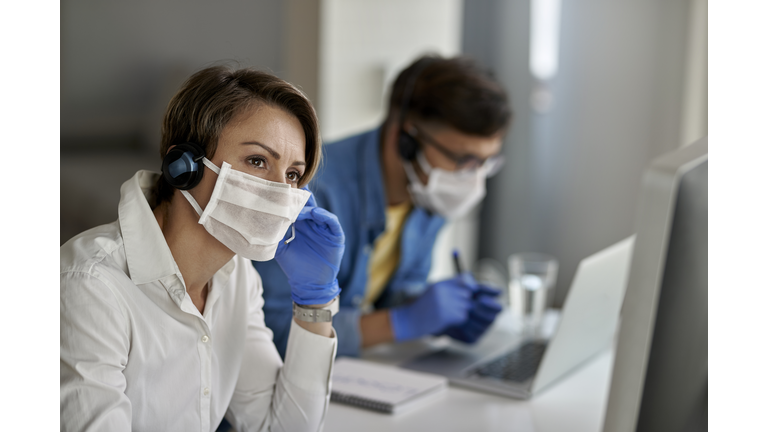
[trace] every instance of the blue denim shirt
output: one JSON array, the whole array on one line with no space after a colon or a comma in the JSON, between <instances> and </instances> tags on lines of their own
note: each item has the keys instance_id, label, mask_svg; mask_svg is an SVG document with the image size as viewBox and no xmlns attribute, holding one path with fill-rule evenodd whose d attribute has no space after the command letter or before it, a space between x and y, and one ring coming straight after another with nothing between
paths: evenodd
<instances>
[{"instance_id":1,"label":"blue denim shirt","mask_svg":"<svg viewBox=\"0 0 768 432\"><path fill-rule=\"evenodd\" d=\"M380 161L379 128L324 146L322 165L309 187L316 197L318 205L337 215L345 234L346 245L338 276L340 287L340 311L332 321L338 337L338 356L359 356L361 344L359 321L368 280L368 262L375 240L385 229L387 203ZM407 217L401 236L401 251L400 262L375 305L376 309L394 307L423 292L431 264L432 249L437 235L445 219L416 206ZM274 331L274 343L284 358L292 314L292 302L287 278L276 262L272 261L253 263L263 280L265 304L264 308L266 325Z\"/></svg>"}]
</instances>

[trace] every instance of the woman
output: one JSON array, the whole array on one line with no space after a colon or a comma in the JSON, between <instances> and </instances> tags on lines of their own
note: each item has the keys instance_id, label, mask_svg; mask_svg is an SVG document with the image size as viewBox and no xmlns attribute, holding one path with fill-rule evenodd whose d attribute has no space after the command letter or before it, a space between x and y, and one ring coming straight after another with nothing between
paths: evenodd
<instances>
[{"instance_id":1,"label":"woman","mask_svg":"<svg viewBox=\"0 0 768 432\"><path fill-rule=\"evenodd\" d=\"M345 237L335 216L317 206L304 186L315 173L321 153L317 121L312 105L296 88L274 76L253 70L212 67L193 74L169 103L162 128L162 175L142 170L122 185L118 221L83 232L61 247L60 372L61 430L118 430L211 431L225 418L238 430L320 430L329 400L329 380L337 342L331 323L340 290L336 279ZM248 260L268 260L274 258L289 275L295 315L284 365L272 341L272 333L264 323L261 279Z\"/></svg>"}]
</instances>

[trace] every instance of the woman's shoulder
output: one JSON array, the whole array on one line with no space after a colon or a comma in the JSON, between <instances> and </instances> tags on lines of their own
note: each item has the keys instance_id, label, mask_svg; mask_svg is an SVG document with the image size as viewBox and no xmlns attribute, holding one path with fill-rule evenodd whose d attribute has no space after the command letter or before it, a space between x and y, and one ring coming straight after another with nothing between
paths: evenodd
<instances>
[{"instance_id":1,"label":"woman's shoulder","mask_svg":"<svg viewBox=\"0 0 768 432\"><path fill-rule=\"evenodd\" d=\"M65 244L60 247L60 273L76 271L87 271L92 270L94 266L101 264L123 246L123 242L119 227L118 220L112 223L98 226L85 231L68 240Z\"/></svg>"},{"instance_id":2,"label":"woman's shoulder","mask_svg":"<svg viewBox=\"0 0 768 432\"><path fill-rule=\"evenodd\" d=\"M69 306L63 309L66 311L78 305L97 304L105 304L118 309L122 309L119 293L126 286L133 286L128 274L123 243L119 228L117 221L110 224L102 225L83 232L72 238L60 247L60 301Z\"/></svg>"}]
</instances>

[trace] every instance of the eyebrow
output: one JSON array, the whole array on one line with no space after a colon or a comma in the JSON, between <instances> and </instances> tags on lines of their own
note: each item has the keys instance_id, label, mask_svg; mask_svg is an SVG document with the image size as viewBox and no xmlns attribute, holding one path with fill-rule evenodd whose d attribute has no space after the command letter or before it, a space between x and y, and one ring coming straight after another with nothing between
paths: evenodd
<instances>
[{"instance_id":1,"label":"eyebrow","mask_svg":"<svg viewBox=\"0 0 768 432\"><path fill-rule=\"evenodd\" d=\"M241 144L246 145L256 145L261 147L267 151L274 159L279 160L281 159L281 155L274 150L270 147L262 143L255 141L248 141ZM296 161L292 163L292 166L306 166L306 162L302 161Z\"/></svg>"}]
</instances>

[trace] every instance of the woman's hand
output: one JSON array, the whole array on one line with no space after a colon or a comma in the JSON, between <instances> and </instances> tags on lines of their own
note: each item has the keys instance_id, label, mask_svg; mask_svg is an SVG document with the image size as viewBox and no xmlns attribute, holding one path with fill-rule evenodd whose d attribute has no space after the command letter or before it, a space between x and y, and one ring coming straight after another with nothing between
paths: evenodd
<instances>
[{"instance_id":1,"label":"woman's hand","mask_svg":"<svg viewBox=\"0 0 768 432\"><path fill-rule=\"evenodd\" d=\"M336 216L323 208L317 207L315 198L312 194L294 223L296 237L286 245L284 240L278 246L275 259L288 278L293 302L304 305L319 305L328 303L340 293L337 276L344 251L344 233Z\"/></svg>"}]
</instances>

